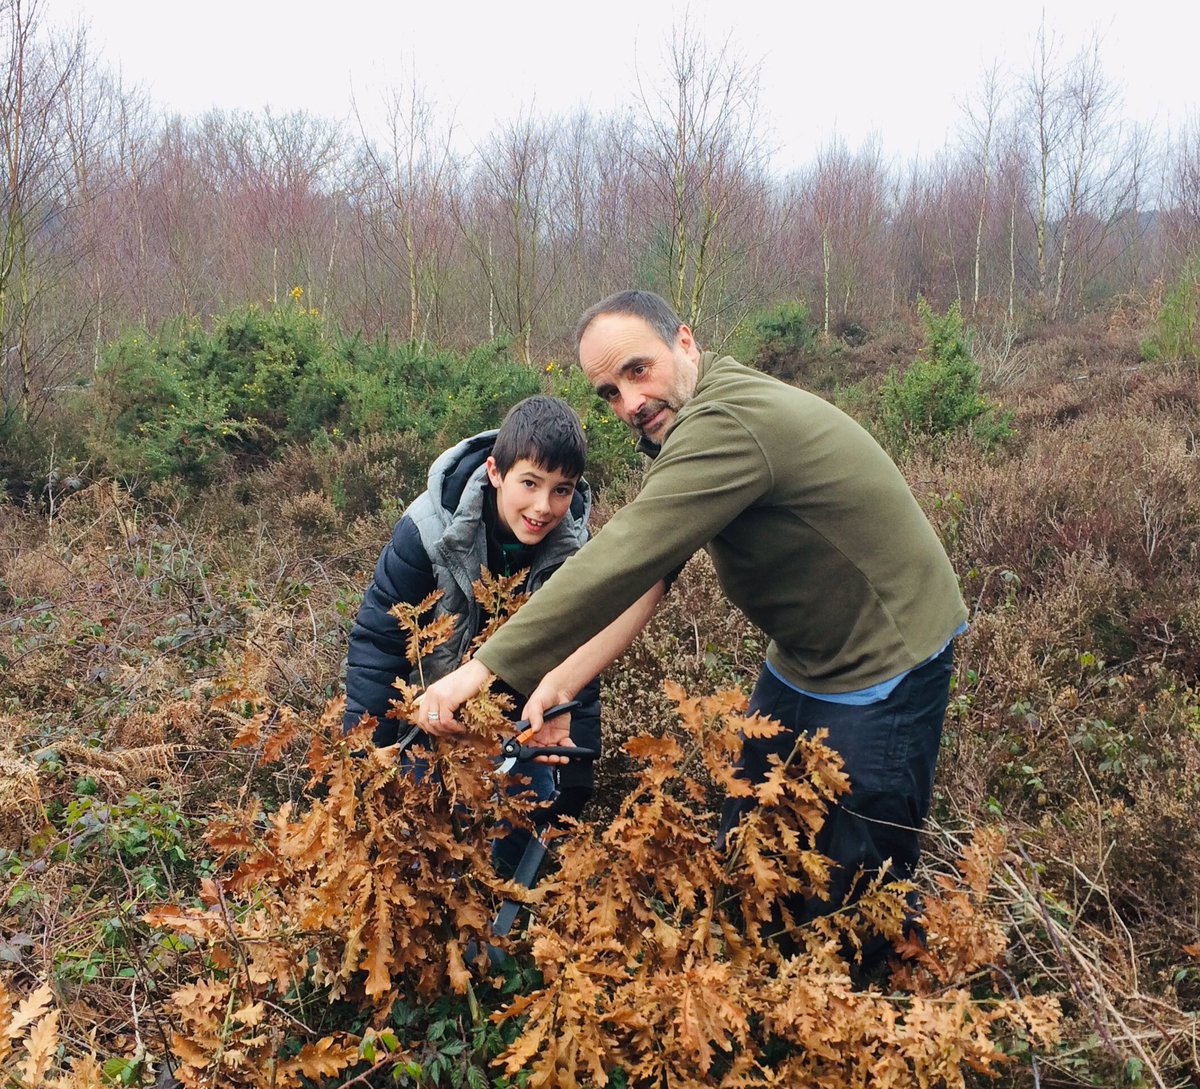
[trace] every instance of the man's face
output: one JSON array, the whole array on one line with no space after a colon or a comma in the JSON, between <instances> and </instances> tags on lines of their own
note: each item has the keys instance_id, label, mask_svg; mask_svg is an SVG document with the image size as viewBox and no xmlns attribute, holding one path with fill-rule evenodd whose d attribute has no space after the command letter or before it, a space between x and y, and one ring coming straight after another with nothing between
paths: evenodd
<instances>
[{"instance_id":1,"label":"man's face","mask_svg":"<svg viewBox=\"0 0 1200 1089\"><path fill-rule=\"evenodd\" d=\"M595 318L587 328L579 344L580 362L591 384L621 420L645 438L660 445L676 421L678 412L693 396L698 378L699 350L687 325L680 325L673 343L666 344L645 320L634 315L606 314Z\"/></svg>"}]
</instances>

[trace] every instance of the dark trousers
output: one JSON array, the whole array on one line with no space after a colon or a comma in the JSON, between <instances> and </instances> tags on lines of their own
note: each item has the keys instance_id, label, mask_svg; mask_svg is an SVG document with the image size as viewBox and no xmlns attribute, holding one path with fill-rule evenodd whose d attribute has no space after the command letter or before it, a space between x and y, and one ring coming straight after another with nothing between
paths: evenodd
<instances>
[{"instance_id":1,"label":"dark trousers","mask_svg":"<svg viewBox=\"0 0 1200 1089\"><path fill-rule=\"evenodd\" d=\"M786 761L799 734L810 735L822 727L830 731L825 743L841 755L851 786L829 813L814 846L837 864L830 881L829 900L812 898L787 905L799 923L812 919L854 898L856 877L862 869L869 880L890 857L889 877L902 879L912 876L919 854L918 832L930 809L933 781L953 667L953 643L938 656L909 674L885 701L863 706L850 706L814 699L786 686L764 667L751 697L749 710L779 721L786 729L774 738L745 740L738 767L751 782L761 782L768 773L771 753ZM753 799L727 799L722 812L720 844L755 803Z\"/></svg>"}]
</instances>

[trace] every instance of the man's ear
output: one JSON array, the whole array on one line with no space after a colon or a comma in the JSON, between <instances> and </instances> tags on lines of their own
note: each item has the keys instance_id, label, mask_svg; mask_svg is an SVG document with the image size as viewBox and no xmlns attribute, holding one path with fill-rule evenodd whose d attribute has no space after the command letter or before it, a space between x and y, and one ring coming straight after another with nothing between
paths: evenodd
<instances>
[{"instance_id":1,"label":"man's ear","mask_svg":"<svg viewBox=\"0 0 1200 1089\"><path fill-rule=\"evenodd\" d=\"M487 476L492 486L498 488L502 480L502 475L499 470L494 456L489 456L486 461Z\"/></svg>"},{"instance_id":2,"label":"man's ear","mask_svg":"<svg viewBox=\"0 0 1200 1089\"><path fill-rule=\"evenodd\" d=\"M681 348L692 362L699 363L700 350L690 329L686 324L681 324L677 333L676 340L677 345Z\"/></svg>"}]
</instances>

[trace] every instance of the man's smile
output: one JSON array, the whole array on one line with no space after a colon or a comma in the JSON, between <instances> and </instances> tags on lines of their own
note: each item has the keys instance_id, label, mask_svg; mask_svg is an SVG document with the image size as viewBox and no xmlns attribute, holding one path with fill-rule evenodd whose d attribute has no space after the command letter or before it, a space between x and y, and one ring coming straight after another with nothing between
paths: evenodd
<instances>
[{"instance_id":1,"label":"man's smile","mask_svg":"<svg viewBox=\"0 0 1200 1089\"><path fill-rule=\"evenodd\" d=\"M645 407L637 414L633 422L637 429L648 435L658 430L668 422L668 413L672 411L669 405L661 401Z\"/></svg>"}]
</instances>

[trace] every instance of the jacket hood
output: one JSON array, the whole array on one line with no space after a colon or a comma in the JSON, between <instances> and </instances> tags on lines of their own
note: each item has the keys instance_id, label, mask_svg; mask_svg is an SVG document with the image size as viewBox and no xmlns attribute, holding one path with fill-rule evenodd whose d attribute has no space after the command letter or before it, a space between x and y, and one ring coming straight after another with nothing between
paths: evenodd
<instances>
[{"instance_id":1,"label":"jacket hood","mask_svg":"<svg viewBox=\"0 0 1200 1089\"><path fill-rule=\"evenodd\" d=\"M436 506L451 514L458 508L468 483L485 464L494 444L498 431L493 429L483 432L461 441L438 456L430 467L427 479L427 490L430 496L436 500Z\"/></svg>"}]
</instances>

